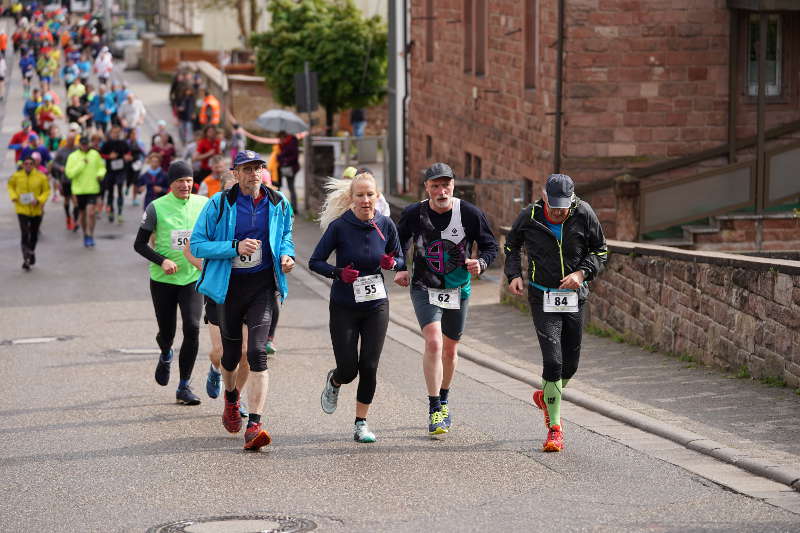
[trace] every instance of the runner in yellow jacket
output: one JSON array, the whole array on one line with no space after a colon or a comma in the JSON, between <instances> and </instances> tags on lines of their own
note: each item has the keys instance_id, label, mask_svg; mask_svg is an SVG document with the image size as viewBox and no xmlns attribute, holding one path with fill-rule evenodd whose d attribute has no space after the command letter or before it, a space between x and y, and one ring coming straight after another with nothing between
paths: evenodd
<instances>
[{"instance_id":1,"label":"runner in yellow jacket","mask_svg":"<svg viewBox=\"0 0 800 533\"><path fill-rule=\"evenodd\" d=\"M21 230L21 246L23 258L22 269L29 271L31 266L35 264L35 249L38 237L39 229L43 216L43 208L50 194L50 188L47 177L41 172L35 168L33 157L29 156L24 159L22 168L14 173L8 181L7 186L10 198L15 207Z\"/></svg>"},{"instance_id":2,"label":"runner in yellow jacket","mask_svg":"<svg viewBox=\"0 0 800 533\"><path fill-rule=\"evenodd\" d=\"M105 161L97 150L90 147L90 139L85 135L80 138L80 149L71 153L67 159L65 167L65 174L71 182L71 189L76 198L80 215L80 223L84 233L84 247L94 247L94 242L93 236L95 223L95 203L100 192L100 182L106 174L106 166Z\"/></svg>"}]
</instances>

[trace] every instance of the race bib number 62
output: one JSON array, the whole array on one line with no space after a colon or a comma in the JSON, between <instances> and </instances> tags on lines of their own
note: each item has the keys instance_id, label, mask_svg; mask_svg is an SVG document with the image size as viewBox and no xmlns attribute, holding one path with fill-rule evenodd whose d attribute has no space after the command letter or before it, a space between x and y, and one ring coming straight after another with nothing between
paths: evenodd
<instances>
[{"instance_id":1,"label":"race bib number 62","mask_svg":"<svg viewBox=\"0 0 800 533\"><path fill-rule=\"evenodd\" d=\"M444 309L460 309L460 288L448 289L434 289L428 288L429 302L431 304Z\"/></svg>"}]
</instances>

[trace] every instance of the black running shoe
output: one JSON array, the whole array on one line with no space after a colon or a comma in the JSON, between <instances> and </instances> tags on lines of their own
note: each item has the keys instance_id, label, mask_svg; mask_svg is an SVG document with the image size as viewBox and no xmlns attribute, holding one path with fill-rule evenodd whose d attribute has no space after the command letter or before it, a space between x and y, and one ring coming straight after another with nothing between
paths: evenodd
<instances>
[{"instance_id":1,"label":"black running shoe","mask_svg":"<svg viewBox=\"0 0 800 533\"><path fill-rule=\"evenodd\" d=\"M170 367L172 359L173 353L170 349L170 357L169 361L164 361L162 356L159 356L157 366L155 372L155 380L159 385L164 386L168 384L170 376Z\"/></svg>"},{"instance_id":2,"label":"black running shoe","mask_svg":"<svg viewBox=\"0 0 800 533\"><path fill-rule=\"evenodd\" d=\"M188 385L185 387L181 387L177 389L176 394L176 402L180 404L187 405L198 405L202 402L199 397L193 393Z\"/></svg>"}]
</instances>

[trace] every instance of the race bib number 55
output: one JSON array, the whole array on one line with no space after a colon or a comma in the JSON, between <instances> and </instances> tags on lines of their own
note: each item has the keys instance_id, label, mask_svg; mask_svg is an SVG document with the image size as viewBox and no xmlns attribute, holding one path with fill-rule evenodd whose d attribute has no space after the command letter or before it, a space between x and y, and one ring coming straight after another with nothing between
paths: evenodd
<instances>
[{"instance_id":1,"label":"race bib number 55","mask_svg":"<svg viewBox=\"0 0 800 533\"><path fill-rule=\"evenodd\" d=\"M378 275L358 277L353 284L353 288L355 301L359 303L368 301L372 301L386 298L386 292L382 276Z\"/></svg>"},{"instance_id":2,"label":"race bib number 55","mask_svg":"<svg viewBox=\"0 0 800 533\"><path fill-rule=\"evenodd\" d=\"M578 312L579 308L578 301L579 300L577 292L564 290L565 291L548 291L543 293L543 311L546 312L570 312L568 313Z\"/></svg>"}]
</instances>

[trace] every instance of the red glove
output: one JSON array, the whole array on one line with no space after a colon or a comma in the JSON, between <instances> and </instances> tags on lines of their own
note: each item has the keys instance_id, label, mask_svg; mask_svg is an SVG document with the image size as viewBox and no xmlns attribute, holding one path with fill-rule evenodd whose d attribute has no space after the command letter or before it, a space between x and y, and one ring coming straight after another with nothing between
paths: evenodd
<instances>
[{"instance_id":1,"label":"red glove","mask_svg":"<svg viewBox=\"0 0 800 533\"><path fill-rule=\"evenodd\" d=\"M339 274L340 279L345 283L351 284L357 279L359 275L359 271L354 269L352 263L341 270Z\"/></svg>"},{"instance_id":2,"label":"red glove","mask_svg":"<svg viewBox=\"0 0 800 533\"><path fill-rule=\"evenodd\" d=\"M380 262L380 267L385 270L391 270L395 267L396 262L394 258L395 253L394 251L390 253L383 255Z\"/></svg>"}]
</instances>

